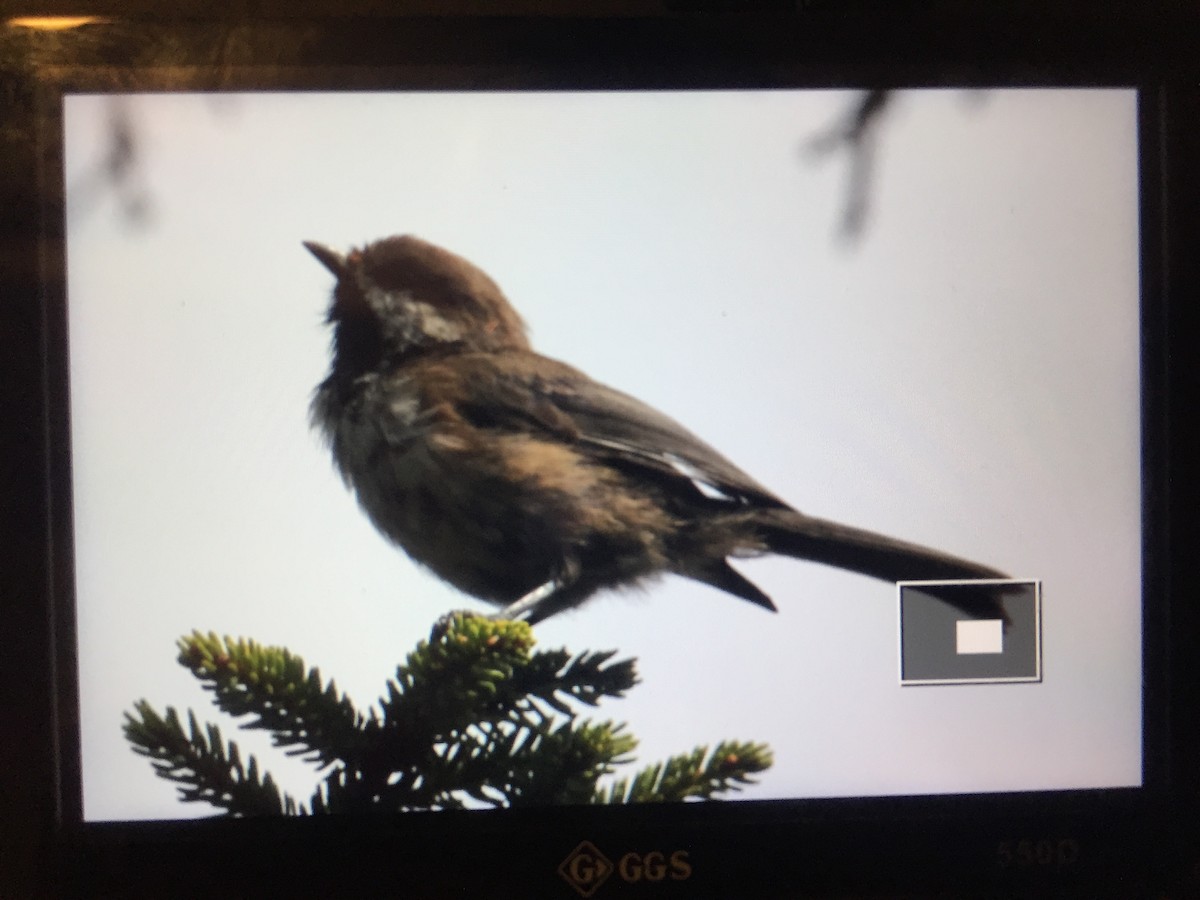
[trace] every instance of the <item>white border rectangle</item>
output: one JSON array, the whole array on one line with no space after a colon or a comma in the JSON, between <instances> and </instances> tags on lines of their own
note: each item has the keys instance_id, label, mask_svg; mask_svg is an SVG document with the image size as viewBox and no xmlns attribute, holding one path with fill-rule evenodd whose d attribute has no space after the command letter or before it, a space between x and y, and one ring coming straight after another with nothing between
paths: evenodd
<instances>
[{"instance_id":1,"label":"white border rectangle","mask_svg":"<svg viewBox=\"0 0 1200 900\"><path fill-rule=\"evenodd\" d=\"M1042 583L1040 579L1024 578L1005 579L977 579L897 581L897 664L900 686L906 686L1030 683L1040 683L1043 679L1042 654ZM955 585L959 584L979 585L998 584L1033 584L1035 588L1035 653L1036 675L1005 678L920 679L905 679L903 675L903 632L901 590L905 587L932 585Z\"/></svg>"}]
</instances>

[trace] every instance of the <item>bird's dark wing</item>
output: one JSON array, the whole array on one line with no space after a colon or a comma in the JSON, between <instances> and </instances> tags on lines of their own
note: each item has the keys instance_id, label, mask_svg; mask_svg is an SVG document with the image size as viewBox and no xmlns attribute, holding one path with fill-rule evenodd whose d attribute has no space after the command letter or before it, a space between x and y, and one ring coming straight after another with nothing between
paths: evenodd
<instances>
[{"instance_id":1,"label":"bird's dark wing","mask_svg":"<svg viewBox=\"0 0 1200 900\"><path fill-rule=\"evenodd\" d=\"M579 371L557 361L528 354L466 354L458 362L476 370L470 380L471 393L459 406L464 417L476 426L525 431L537 429L562 439L587 445L598 456L618 464L650 470L669 479L688 484L710 499L764 507L787 508L787 504L677 422L633 397L595 381Z\"/></svg>"},{"instance_id":2,"label":"bird's dark wing","mask_svg":"<svg viewBox=\"0 0 1200 900\"><path fill-rule=\"evenodd\" d=\"M785 503L704 442L670 418L630 396L596 382L569 366L529 353L515 354L460 354L453 359L459 390L454 404L459 416L475 427L528 435L588 447L591 454L618 468L634 468L651 475L686 503L717 503L741 506L751 515L764 550L844 568L887 581L939 579L1005 579L998 570L911 543L802 514ZM773 610L772 600L720 558L708 558L676 571ZM1002 609L996 608L996 617L1006 618Z\"/></svg>"}]
</instances>

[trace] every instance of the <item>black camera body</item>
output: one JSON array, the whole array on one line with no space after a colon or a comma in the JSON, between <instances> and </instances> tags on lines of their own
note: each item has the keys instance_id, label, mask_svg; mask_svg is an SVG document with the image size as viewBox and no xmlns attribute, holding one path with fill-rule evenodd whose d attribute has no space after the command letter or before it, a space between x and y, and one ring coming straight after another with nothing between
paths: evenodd
<instances>
[{"instance_id":1,"label":"black camera body","mask_svg":"<svg viewBox=\"0 0 1200 900\"><path fill-rule=\"evenodd\" d=\"M1194 439L1183 428L1194 407L1200 136L1195 12L1180 6L1095 11L1002 4L984 13L810 4L600 4L588 14L525 10L292 15L248 21L12 18L3 25L6 221L3 305L6 635L5 895L16 896L424 896L655 897L1186 896L1195 891L1196 628ZM386 684L445 697L415 674L456 608L492 612L438 581L372 530L309 428L309 395L330 364L325 318L332 303L383 302L353 266L373 240L413 233L467 258L502 289L546 363L520 407L460 401L459 420L508 448L519 432L542 448L503 458L529 480L586 444L588 464L651 484L666 511L779 505L980 563L978 577L880 577L852 554L830 568L741 547L724 570L648 581L636 597L606 590L533 626L534 649L635 658L640 679L590 706L547 707L547 722L621 721L642 744L599 774L594 802L520 803L520 792L448 788L437 800L323 815L301 785L368 777L299 726L272 745L247 717L220 719L224 737L176 722L181 741L208 748L192 766L136 742L139 709L194 708L237 687L236 636L287 647L335 678L365 733L394 713ZM234 782L271 770L300 815L250 815L219 791L193 791L229 736L255 752L253 767L225 762ZM407 423L446 452L406 485L409 503L453 504L457 488L420 493L458 449L412 392L393 395ZM655 762L696 787L623 804L613 782ZM593 378L605 398L568 396L557 360ZM441 301L418 277L393 295L426 312ZM441 537L453 543L486 518L479 498ZM380 418L354 419L400 455L410 451ZM754 771L720 742L737 739L765 754ZM388 360L379 375L410 385L413 361ZM322 757L304 777L280 745ZM414 546L450 519L426 508ZM381 784L435 777L395 768ZM436 754L470 732L438 732ZM320 241L324 270L300 241ZM509 386L537 366L518 360Z\"/></svg>"}]
</instances>

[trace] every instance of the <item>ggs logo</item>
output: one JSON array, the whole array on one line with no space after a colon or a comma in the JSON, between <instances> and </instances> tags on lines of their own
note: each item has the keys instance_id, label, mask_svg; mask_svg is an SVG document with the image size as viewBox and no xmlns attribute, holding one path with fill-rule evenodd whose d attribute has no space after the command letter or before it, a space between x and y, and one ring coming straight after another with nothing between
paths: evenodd
<instances>
[{"instance_id":1,"label":"ggs logo","mask_svg":"<svg viewBox=\"0 0 1200 900\"><path fill-rule=\"evenodd\" d=\"M681 881L691 878L692 870L686 850L676 850L668 854L655 850L642 854L632 851L622 855L615 866L591 841L583 840L560 864L557 872L584 898L590 898L614 872L623 881L630 883L644 882L657 883L666 879Z\"/></svg>"}]
</instances>

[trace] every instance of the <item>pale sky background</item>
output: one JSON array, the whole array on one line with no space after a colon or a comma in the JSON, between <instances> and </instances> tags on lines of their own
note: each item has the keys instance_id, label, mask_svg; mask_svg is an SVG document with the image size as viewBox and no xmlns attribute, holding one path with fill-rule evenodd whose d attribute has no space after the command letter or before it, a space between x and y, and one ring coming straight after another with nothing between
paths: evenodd
<instances>
[{"instance_id":1,"label":"pale sky background","mask_svg":"<svg viewBox=\"0 0 1200 900\"><path fill-rule=\"evenodd\" d=\"M694 582L669 577L641 592L605 595L536 627L542 648L611 649L638 658L643 684L592 715L624 721L640 739L639 766L727 737L769 742L777 763L744 798L868 796L1138 785L1141 779L1140 530L1136 95L1129 91L906 92L882 122L866 235L853 247L836 238L846 196L846 156L812 161L804 144L847 112L854 95L834 92L575 94L139 95L125 99L140 143L137 183L150 212L144 227L129 223L110 192L71 204L68 233L73 448L85 815L90 819L174 818L211 813L206 805L184 806L121 737L122 715L139 697L217 722L300 800L308 800L316 774L225 719L175 660L175 638L197 628L289 647L364 706L375 701L400 660L447 609L485 607L428 576L373 531L307 423L309 395L328 367L328 333L322 321L333 279L300 245L314 239L343 249L396 233L414 233L474 260L499 283L530 325L534 346L666 411L801 510L916 541L1043 581L1043 683L901 688L898 684L895 588L851 573L778 557L738 564L780 607L775 615ZM108 97L67 98L66 175L70 201L105 148Z\"/></svg>"}]
</instances>

